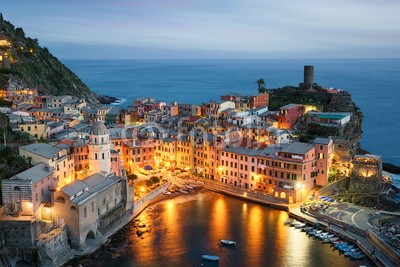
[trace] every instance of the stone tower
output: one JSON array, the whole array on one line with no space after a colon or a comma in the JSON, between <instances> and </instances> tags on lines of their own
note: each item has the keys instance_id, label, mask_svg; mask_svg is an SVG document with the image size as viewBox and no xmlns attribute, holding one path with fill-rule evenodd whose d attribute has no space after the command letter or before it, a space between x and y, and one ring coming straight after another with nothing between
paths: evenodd
<instances>
[{"instance_id":1,"label":"stone tower","mask_svg":"<svg viewBox=\"0 0 400 267\"><path fill-rule=\"evenodd\" d=\"M111 163L110 156L111 144L108 131L103 122L97 120L92 126L90 132L89 138L90 138L88 146L89 148L89 156L90 168L89 166L90 175L101 172L106 176L111 173Z\"/></svg>"},{"instance_id":2,"label":"stone tower","mask_svg":"<svg viewBox=\"0 0 400 267\"><path fill-rule=\"evenodd\" d=\"M315 86L314 79L314 66L312 65L307 65L305 66L304 67L304 79L303 83L300 83L299 86L304 89L310 89L314 84Z\"/></svg>"}]
</instances>

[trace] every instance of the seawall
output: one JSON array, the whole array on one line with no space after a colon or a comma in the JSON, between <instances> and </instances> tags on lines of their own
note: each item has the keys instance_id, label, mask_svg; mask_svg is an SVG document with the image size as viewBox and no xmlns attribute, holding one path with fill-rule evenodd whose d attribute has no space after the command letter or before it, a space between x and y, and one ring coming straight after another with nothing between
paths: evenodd
<instances>
[{"instance_id":1,"label":"seawall","mask_svg":"<svg viewBox=\"0 0 400 267\"><path fill-rule=\"evenodd\" d=\"M289 205L285 200L276 198L272 196L265 193L257 193L253 191L240 188L235 188L231 186L222 184L216 181L207 179L200 177L196 177L191 179L187 179L192 183L196 183L199 184L208 190L220 193L236 198L256 203L266 205L272 207L276 209L287 211L289 210Z\"/></svg>"}]
</instances>

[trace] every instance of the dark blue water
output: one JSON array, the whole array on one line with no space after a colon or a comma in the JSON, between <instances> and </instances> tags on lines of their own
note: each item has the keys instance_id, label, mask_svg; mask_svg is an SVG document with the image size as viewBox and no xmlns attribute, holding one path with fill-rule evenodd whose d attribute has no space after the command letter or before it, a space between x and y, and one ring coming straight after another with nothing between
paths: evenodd
<instances>
[{"instance_id":1,"label":"dark blue water","mask_svg":"<svg viewBox=\"0 0 400 267\"><path fill-rule=\"evenodd\" d=\"M201 104L212 99L219 99L220 95L229 92L242 92L250 94L258 92L255 81L259 78L264 78L268 87L273 88L289 85L296 85L303 80L303 66L309 64L315 65L315 81L325 87L334 87L350 91L353 96L353 100L362 110L365 116L362 143L363 148L382 156L384 161L400 165L400 144L397 140L400 136L400 107L399 103L400 95L400 59L349 59L309 60L303 59L277 60L272 60L62 60L66 65L79 76L93 91L104 94L126 99L129 105L134 98L146 96L153 97L162 100Z\"/></svg>"}]
</instances>

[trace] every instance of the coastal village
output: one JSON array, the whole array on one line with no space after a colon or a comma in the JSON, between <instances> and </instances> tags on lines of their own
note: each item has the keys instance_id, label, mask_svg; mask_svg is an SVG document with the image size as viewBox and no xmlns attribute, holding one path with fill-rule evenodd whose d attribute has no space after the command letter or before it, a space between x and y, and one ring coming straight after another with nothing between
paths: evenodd
<instances>
[{"instance_id":1,"label":"coastal village","mask_svg":"<svg viewBox=\"0 0 400 267\"><path fill-rule=\"evenodd\" d=\"M276 106L263 79L257 80L258 88L251 94L229 93L201 105L174 102L170 103L148 97L135 99L130 107L122 107L117 104L95 106L84 98L71 95L46 95L38 93L38 89L29 87L12 74L5 87L0 89L0 115L4 117L2 148L7 148L7 128L19 133L27 143L16 148L18 155L26 161L29 167L1 180L1 207L0 264L13 267L18 263L35 261L45 266L60 266L74 255L89 253L108 236L133 219L138 210L149 204L143 199L168 191L168 187L177 179L187 186L176 191L180 194L188 194L188 183L197 183L211 190L278 207L293 207L300 211L295 218L304 218L302 214L316 218L323 217L328 224L346 225L340 218L335 218L334 203L346 203L363 207L374 227L363 227L346 224L348 229L369 239L374 248L371 256L383 264L400 262L399 189L391 184L390 174L383 171L380 156L360 152L359 141L361 137L360 111L355 109L348 91L324 88L314 82L314 66L304 66L304 79L294 91L313 97L329 97L331 109L305 101ZM0 55L0 70L5 72L13 68L6 48ZM0 43L1 48L10 46L9 40L3 38Z\"/></svg>"}]
</instances>

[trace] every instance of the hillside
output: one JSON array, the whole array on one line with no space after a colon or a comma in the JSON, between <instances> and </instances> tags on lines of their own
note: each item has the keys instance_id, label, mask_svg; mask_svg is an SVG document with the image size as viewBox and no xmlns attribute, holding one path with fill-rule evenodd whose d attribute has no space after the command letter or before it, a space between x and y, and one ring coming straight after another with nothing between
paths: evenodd
<instances>
[{"instance_id":1,"label":"hillside","mask_svg":"<svg viewBox=\"0 0 400 267\"><path fill-rule=\"evenodd\" d=\"M292 103L302 104L315 110L326 112L348 112L353 113L352 120L341 129L313 124L309 124L303 121L297 127L299 131L300 140L306 142L313 140L318 136L321 137L327 137L331 136L349 140L354 144L354 148L358 149L360 148L359 141L362 135L362 130L363 114L353 101L350 93L344 91L337 94L326 93L321 90L317 91L310 91L304 90L298 87L289 86L270 90L264 89L260 90L263 92L268 91L270 98L269 110L276 110L285 105Z\"/></svg>"},{"instance_id":2,"label":"hillside","mask_svg":"<svg viewBox=\"0 0 400 267\"><path fill-rule=\"evenodd\" d=\"M11 69L0 69L0 88L5 86L10 79L14 81L20 81L29 87L34 87L38 89L39 93L43 94L60 95L71 95L85 98L90 103L97 105L101 103L114 102L116 99L98 95L94 93L80 80L78 76L61 63L57 58L52 55L46 47L41 47L38 40L26 37L22 28L16 28L9 22L4 20L0 12L0 55L5 54L10 58L11 64Z\"/></svg>"}]
</instances>

